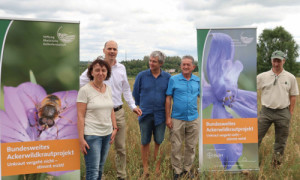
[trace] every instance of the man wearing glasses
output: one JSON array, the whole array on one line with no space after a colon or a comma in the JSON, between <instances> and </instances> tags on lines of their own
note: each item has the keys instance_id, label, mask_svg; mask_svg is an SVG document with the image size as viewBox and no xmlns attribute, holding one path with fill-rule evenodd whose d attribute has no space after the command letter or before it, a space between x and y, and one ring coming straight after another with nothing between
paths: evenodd
<instances>
[{"instance_id":1,"label":"man wearing glasses","mask_svg":"<svg viewBox=\"0 0 300 180\"><path fill-rule=\"evenodd\" d=\"M274 123L275 129L275 136L274 153L273 157L272 164L275 168L281 164L284 151L289 132L289 126L291 117L293 113L294 108L296 101L296 97L299 93L297 82L295 76L288 72L284 70L283 66L286 60L285 55L282 51L276 51L272 53L271 61L272 65L272 70L262 73L257 76L257 89L261 90L261 102L262 106L261 111L258 118L258 144L260 144L262 140L272 123Z\"/></svg>"}]
</instances>

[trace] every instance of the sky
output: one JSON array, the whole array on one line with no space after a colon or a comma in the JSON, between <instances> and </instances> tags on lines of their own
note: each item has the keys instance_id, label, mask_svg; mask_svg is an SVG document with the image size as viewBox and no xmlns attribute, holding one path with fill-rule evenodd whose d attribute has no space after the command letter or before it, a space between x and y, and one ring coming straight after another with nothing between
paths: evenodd
<instances>
[{"instance_id":1,"label":"sky","mask_svg":"<svg viewBox=\"0 0 300 180\"><path fill-rule=\"evenodd\" d=\"M92 61L98 56L103 54L102 50L105 42L109 40L114 40L118 43L119 47L118 61L137 59L141 59L155 50L160 50L168 56L175 56L192 55L197 59L196 28L211 28L252 27L257 28L257 35L260 35L264 29L273 29L278 26L282 26L291 34L300 46L300 1L296 0L185 0L153 0L149 1L137 0L89 0L85 1L79 0L28 0L24 1L16 0L0 0L0 18L27 19L32 19L56 21L76 21L80 22L80 61ZM300 57L296 60L300 62Z\"/></svg>"}]
</instances>

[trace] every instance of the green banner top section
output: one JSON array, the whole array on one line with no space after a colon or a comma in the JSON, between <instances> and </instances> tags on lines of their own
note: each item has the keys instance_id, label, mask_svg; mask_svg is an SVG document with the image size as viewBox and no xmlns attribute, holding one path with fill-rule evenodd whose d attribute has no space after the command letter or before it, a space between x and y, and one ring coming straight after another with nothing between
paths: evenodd
<instances>
[{"instance_id":1,"label":"green banner top section","mask_svg":"<svg viewBox=\"0 0 300 180\"><path fill-rule=\"evenodd\" d=\"M0 52L2 52L3 41L5 36L5 34L10 22L12 21L9 20L0 20Z\"/></svg>"},{"instance_id":2,"label":"green banner top section","mask_svg":"<svg viewBox=\"0 0 300 180\"><path fill-rule=\"evenodd\" d=\"M198 60L199 72L199 76L201 77L202 61L203 51L207 35L209 31L209 29L198 29L197 32L197 44Z\"/></svg>"}]
</instances>

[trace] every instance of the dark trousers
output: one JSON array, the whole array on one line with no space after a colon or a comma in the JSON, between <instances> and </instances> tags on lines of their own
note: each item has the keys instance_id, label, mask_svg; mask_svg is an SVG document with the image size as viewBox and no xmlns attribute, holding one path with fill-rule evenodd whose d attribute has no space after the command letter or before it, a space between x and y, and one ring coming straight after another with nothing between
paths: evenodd
<instances>
[{"instance_id":1,"label":"dark trousers","mask_svg":"<svg viewBox=\"0 0 300 180\"><path fill-rule=\"evenodd\" d=\"M271 109L264 106L263 105L260 114L258 118L258 142L260 146L260 144L263 138L267 132L270 126L274 123L275 129L275 136L274 153L279 156L283 155L289 133L289 127L291 116L290 112L288 108L280 109Z\"/></svg>"}]
</instances>

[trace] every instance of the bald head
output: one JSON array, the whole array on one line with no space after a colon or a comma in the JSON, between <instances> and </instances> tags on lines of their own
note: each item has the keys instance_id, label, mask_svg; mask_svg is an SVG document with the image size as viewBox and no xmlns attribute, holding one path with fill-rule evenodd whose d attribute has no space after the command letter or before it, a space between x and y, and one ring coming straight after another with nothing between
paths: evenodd
<instances>
[{"instance_id":1,"label":"bald head","mask_svg":"<svg viewBox=\"0 0 300 180\"><path fill-rule=\"evenodd\" d=\"M106 60L111 64L109 65L114 65L116 63L116 59L118 52L118 46L116 42L112 40L106 42L103 49L103 53L105 54L105 60Z\"/></svg>"},{"instance_id":2,"label":"bald head","mask_svg":"<svg viewBox=\"0 0 300 180\"><path fill-rule=\"evenodd\" d=\"M108 40L110 41L105 42L104 46L104 50L106 48L107 44L115 44L118 48L118 44L114 41L112 40Z\"/></svg>"}]
</instances>

